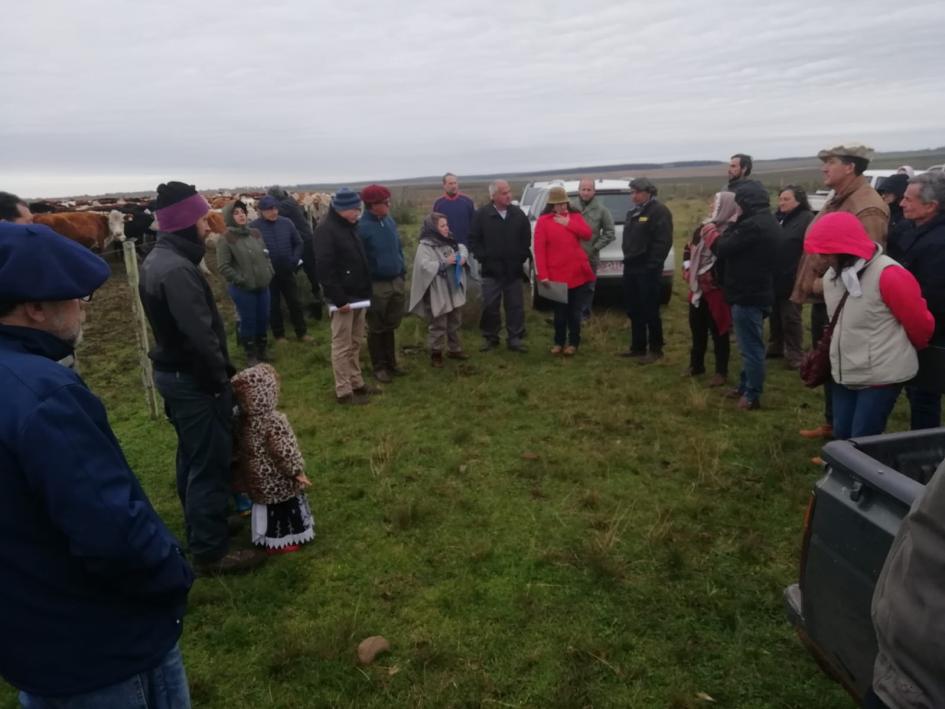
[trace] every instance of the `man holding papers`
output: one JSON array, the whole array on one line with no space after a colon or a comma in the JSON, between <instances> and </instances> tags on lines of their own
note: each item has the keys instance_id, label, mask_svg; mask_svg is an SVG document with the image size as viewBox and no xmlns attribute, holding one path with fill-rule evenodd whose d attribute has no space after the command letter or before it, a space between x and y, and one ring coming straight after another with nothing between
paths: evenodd
<instances>
[{"instance_id":1,"label":"man holding papers","mask_svg":"<svg viewBox=\"0 0 945 709\"><path fill-rule=\"evenodd\" d=\"M536 269L540 293L554 302L554 345L551 349L552 355L574 356L580 343L582 312L592 293L591 287L595 280L594 271L590 265L589 259L580 242L589 240L593 234L579 211L571 207L564 187L555 186L550 189L546 207L536 224L534 245Z\"/></svg>"},{"instance_id":2,"label":"man holding papers","mask_svg":"<svg viewBox=\"0 0 945 709\"><path fill-rule=\"evenodd\" d=\"M364 246L357 232L357 225L361 212L361 201L357 193L347 188L341 188L332 196L330 212L314 232L314 246L317 274L329 307L332 339L331 353L336 399L339 404L367 404L370 395L378 390L365 386L359 362L361 344L364 337L366 310L364 301L371 301L372 283Z\"/></svg>"}]
</instances>

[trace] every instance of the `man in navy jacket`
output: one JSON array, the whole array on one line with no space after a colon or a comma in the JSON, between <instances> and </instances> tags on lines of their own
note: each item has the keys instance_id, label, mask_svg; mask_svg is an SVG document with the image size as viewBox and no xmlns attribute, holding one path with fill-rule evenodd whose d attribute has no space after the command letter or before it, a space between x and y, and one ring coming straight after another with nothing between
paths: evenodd
<instances>
[{"instance_id":1,"label":"man in navy jacket","mask_svg":"<svg viewBox=\"0 0 945 709\"><path fill-rule=\"evenodd\" d=\"M0 387L4 402L0 409L0 561L5 574L0 590L0 674L20 691L23 706L45 706L52 700L84 706L190 706L187 682L178 646L186 600L194 576L178 544L157 515L130 468L111 429L103 406L69 365L82 328L84 300L108 278L109 268L99 257L42 225L0 223Z\"/></svg>"},{"instance_id":2,"label":"man in navy jacket","mask_svg":"<svg viewBox=\"0 0 945 709\"><path fill-rule=\"evenodd\" d=\"M285 299L290 318L298 340L311 343L312 339L308 334L304 314L299 298L295 278L295 273L302 263L303 243L298 231L292 221L279 215L279 201L270 194L260 199L259 206L262 217L253 221L250 226L260 231L267 247L274 271L274 275L270 283L270 321L274 338L278 341L285 341L285 329L280 300Z\"/></svg>"}]
</instances>

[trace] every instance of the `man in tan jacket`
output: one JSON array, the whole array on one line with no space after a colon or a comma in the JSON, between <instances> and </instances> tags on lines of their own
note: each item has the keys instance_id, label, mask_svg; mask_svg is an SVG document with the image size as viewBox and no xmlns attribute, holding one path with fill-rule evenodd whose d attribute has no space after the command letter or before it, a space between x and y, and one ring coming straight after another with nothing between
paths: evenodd
<instances>
[{"instance_id":1,"label":"man in tan jacket","mask_svg":"<svg viewBox=\"0 0 945 709\"><path fill-rule=\"evenodd\" d=\"M833 189L833 194L808 228L808 232L813 224L824 215L833 212L847 212L853 214L862 224L872 240L885 247L889 216L889 207L863 175L873 155L872 148L859 144L847 144L819 151L818 157L823 163L822 171L826 188ZM823 300L822 284L817 274L817 256L805 253L799 263L793 291L789 300L798 304L812 302L811 320L812 346L816 346L829 322ZM801 436L812 439L833 437L832 380L828 379L824 386L825 404L825 422L817 427L800 431Z\"/></svg>"}]
</instances>

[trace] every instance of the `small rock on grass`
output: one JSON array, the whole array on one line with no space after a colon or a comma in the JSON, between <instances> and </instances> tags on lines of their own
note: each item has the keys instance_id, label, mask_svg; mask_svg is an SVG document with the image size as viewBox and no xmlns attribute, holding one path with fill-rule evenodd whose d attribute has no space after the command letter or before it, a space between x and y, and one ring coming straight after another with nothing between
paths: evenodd
<instances>
[{"instance_id":1,"label":"small rock on grass","mask_svg":"<svg viewBox=\"0 0 945 709\"><path fill-rule=\"evenodd\" d=\"M382 636L372 636L363 640L359 643L357 651L359 663L363 665L369 665L382 653L390 651L390 643Z\"/></svg>"}]
</instances>

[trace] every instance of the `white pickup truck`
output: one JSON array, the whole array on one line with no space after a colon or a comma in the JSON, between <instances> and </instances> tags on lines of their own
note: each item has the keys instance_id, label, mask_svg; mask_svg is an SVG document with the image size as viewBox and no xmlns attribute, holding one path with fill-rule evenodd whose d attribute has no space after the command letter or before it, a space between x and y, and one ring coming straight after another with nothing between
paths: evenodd
<instances>
[{"instance_id":1,"label":"white pickup truck","mask_svg":"<svg viewBox=\"0 0 945 709\"><path fill-rule=\"evenodd\" d=\"M623 272L623 264L622 237L625 218L632 205L630 198L629 182L631 178L619 179L600 179L595 182L596 196L611 213L614 219L616 236L615 240L600 252L600 264L597 272L598 287L617 286L621 283ZM532 232L534 237L535 222L546 206L550 187L556 185L564 187L570 199L576 200L578 196L579 180L570 181L553 181L545 183L534 183L527 186L526 191L537 189L537 193L529 194L528 215L532 225ZM663 276L661 300L662 304L667 304L671 298L673 281L675 270L675 250L671 248L663 265ZM533 305L538 308L544 304L538 295L533 263L529 265L529 280L531 285Z\"/></svg>"}]
</instances>

